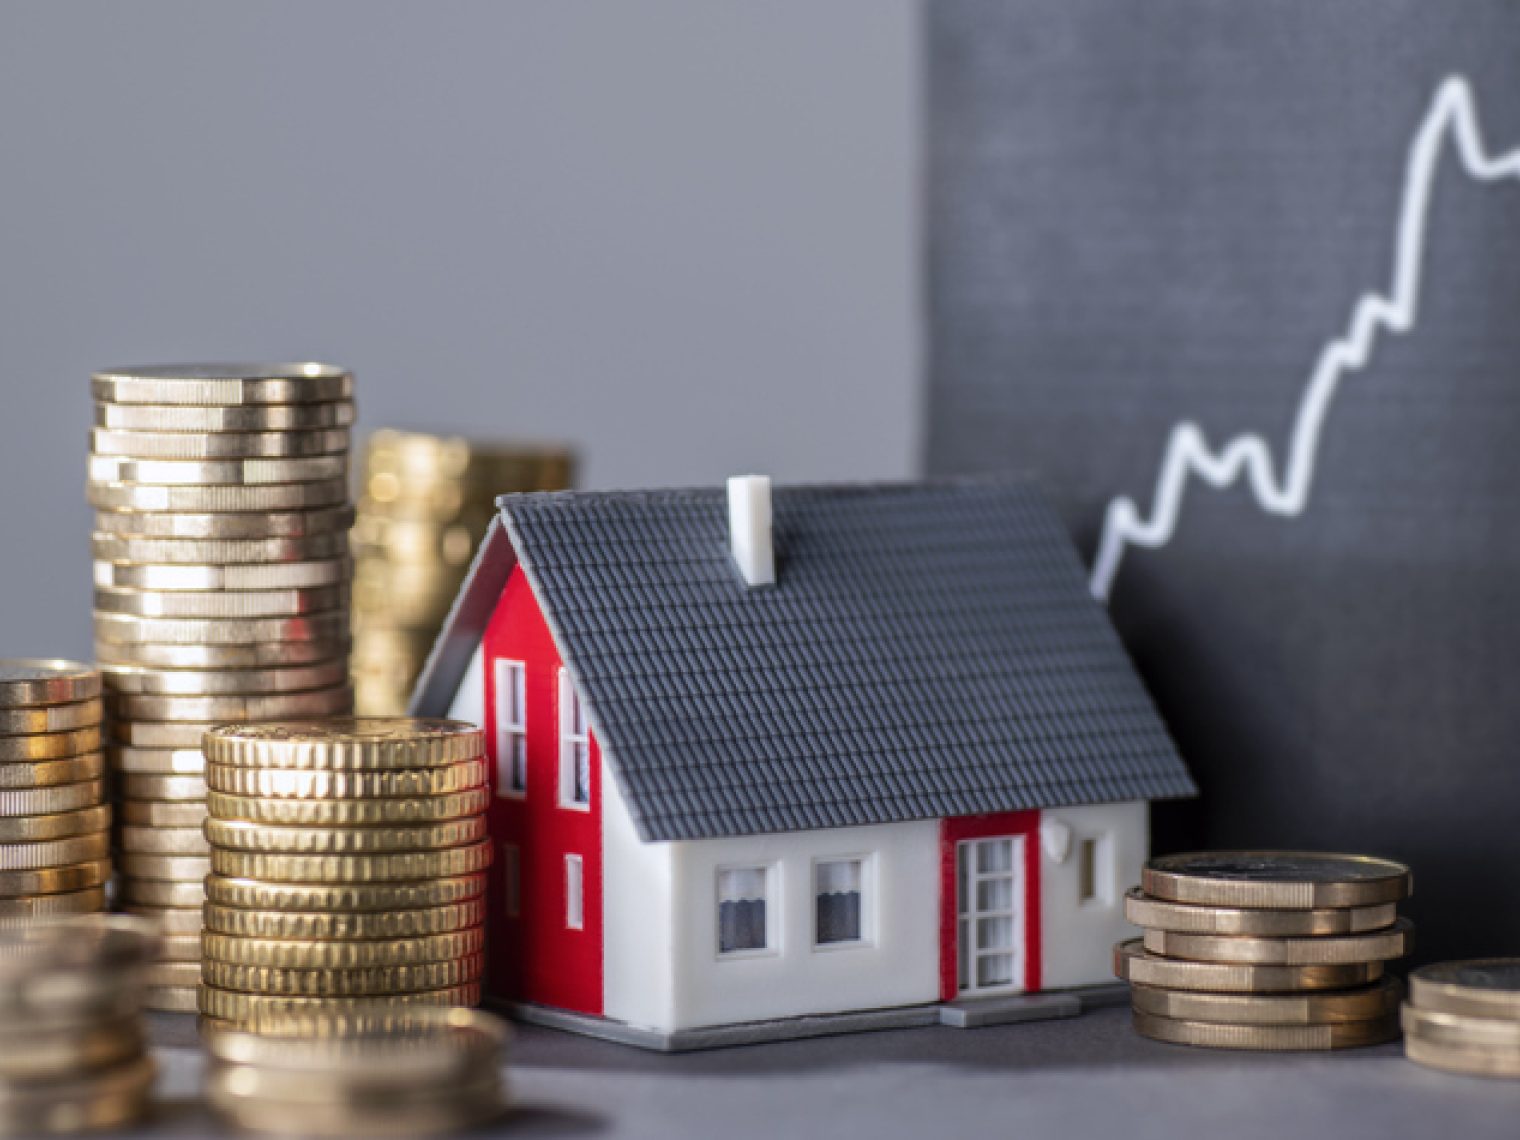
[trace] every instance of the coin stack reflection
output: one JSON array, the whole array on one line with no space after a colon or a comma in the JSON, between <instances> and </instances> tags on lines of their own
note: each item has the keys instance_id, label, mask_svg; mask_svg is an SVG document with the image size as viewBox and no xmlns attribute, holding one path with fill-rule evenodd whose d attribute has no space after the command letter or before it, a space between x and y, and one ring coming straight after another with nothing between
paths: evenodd
<instances>
[{"instance_id":1,"label":"coin stack reflection","mask_svg":"<svg viewBox=\"0 0 1520 1140\"><path fill-rule=\"evenodd\" d=\"M207 880L200 1012L253 1031L281 1018L321 1016L329 1026L381 1016L411 1004L474 1005L479 1001L482 970L485 873L492 858L484 813L489 800L481 731L460 721L360 718L219 727L206 734L211 876Z\"/></svg>"},{"instance_id":2,"label":"coin stack reflection","mask_svg":"<svg viewBox=\"0 0 1520 1140\"><path fill-rule=\"evenodd\" d=\"M1142 886L1126 895L1126 917L1144 930L1143 938L1115 946L1115 974L1131 983L1135 1029L1144 1036L1177 1044L1256 1050L1324 1050L1376 1044L1398 1036L1399 984L1384 974L1384 963L1410 953L1413 927L1396 913L1397 903L1409 894L1411 877L1404 865L1370 857L1298 852L1216 852L1153 858L1143 869Z\"/></svg>"},{"instance_id":3,"label":"coin stack reflection","mask_svg":"<svg viewBox=\"0 0 1520 1140\"><path fill-rule=\"evenodd\" d=\"M150 1007L194 1011L199 971L201 884L208 868L200 736L214 723L347 713L353 705L348 677L350 562L348 555L348 426L354 419L351 375L319 364L286 365L179 365L102 371L91 380L97 410L89 463L88 498L97 511L94 537L96 654L103 668L111 737L107 757L114 784L121 897L127 910L158 919L164 932L164 961L151 972Z\"/></svg>"},{"instance_id":4,"label":"coin stack reflection","mask_svg":"<svg viewBox=\"0 0 1520 1140\"><path fill-rule=\"evenodd\" d=\"M1409 997L1402 1009L1406 1056L1419 1064L1450 1072L1476 1076L1520 1078L1520 958L1494 958L1441 963L1414 970L1409 979Z\"/></svg>"},{"instance_id":5,"label":"coin stack reflection","mask_svg":"<svg viewBox=\"0 0 1520 1140\"><path fill-rule=\"evenodd\" d=\"M360 469L358 516L352 537L356 564L353 610L356 707L364 715L392 715L404 711L412 684L452 603L472 557L495 512L494 498L506 492L564 489L573 478L573 456L561 447L477 443L461 438L380 429L367 438Z\"/></svg>"},{"instance_id":6,"label":"coin stack reflection","mask_svg":"<svg viewBox=\"0 0 1520 1140\"><path fill-rule=\"evenodd\" d=\"M0 661L0 926L45 916L87 913L105 908L105 885L110 877L110 815L103 789L101 676L89 666L67 661L20 659Z\"/></svg>"},{"instance_id":7,"label":"coin stack reflection","mask_svg":"<svg viewBox=\"0 0 1520 1140\"><path fill-rule=\"evenodd\" d=\"M147 1054L141 1016L145 973L157 946L152 925L140 919L96 914L53 919L35 919L0 930L0 1136L54 1134L124 1127L139 1119L146 1107L156 1068Z\"/></svg>"}]
</instances>

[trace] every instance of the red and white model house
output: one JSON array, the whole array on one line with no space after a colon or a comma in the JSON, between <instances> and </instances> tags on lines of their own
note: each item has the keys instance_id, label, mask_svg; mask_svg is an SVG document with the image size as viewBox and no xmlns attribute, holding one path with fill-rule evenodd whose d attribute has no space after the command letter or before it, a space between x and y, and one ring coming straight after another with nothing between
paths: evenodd
<instances>
[{"instance_id":1,"label":"red and white model house","mask_svg":"<svg viewBox=\"0 0 1520 1140\"><path fill-rule=\"evenodd\" d=\"M1061 522L1037 487L1020 480L777 489L747 476L720 490L506 495L418 687L413 711L482 722L495 771L492 835L498 846L490 908L488 992L533 1019L652 1047L680 1048L850 1028L975 1019L977 1006L1023 1017L1017 996L1111 982L1109 947L1125 935L1121 896L1148 854L1147 801L1196 791L1100 604Z\"/></svg>"}]
</instances>

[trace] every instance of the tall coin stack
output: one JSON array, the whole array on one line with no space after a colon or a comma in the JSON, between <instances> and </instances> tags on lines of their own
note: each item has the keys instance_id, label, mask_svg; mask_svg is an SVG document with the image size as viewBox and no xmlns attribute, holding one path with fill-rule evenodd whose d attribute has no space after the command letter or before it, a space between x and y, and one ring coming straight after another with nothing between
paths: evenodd
<instances>
[{"instance_id":1,"label":"tall coin stack","mask_svg":"<svg viewBox=\"0 0 1520 1140\"><path fill-rule=\"evenodd\" d=\"M574 457L564 448L482 444L458 438L380 429L368 438L361 464L359 505L352 543L356 559L353 662L357 709L364 715L394 715L404 711L412 685L454 599L474 553L495 512L495 497L508 492L564 489L572 483Z\"/></svg>"},{"instance_id":2,"label":"tall coin stack","mask_svg":"<svg viewBox=\"0 0 1520 1140\"><path fill-rule=\"evenodd\" d=\"M105 886L110 876L110 809L105 803L101 749L101 676L94 668L68 661L19 659L0 661L0 926L46 916L85 913L105 909Z\"/></svg>"},{"instance_id":3,"label":"tall coin stack","mask_svg":"<svg viewBox=\"0 0 1520 1140\"><path fill-rule=\"evenodd\" d=\"M1397 903L1410 893L1411 875L1404 865L1371 857L1297 852L1217 852L1152 858L1142 872L1142 886L1126 895L1126 916L1144 930L1144 938L1115 946L1115 974L1131 983L1135 1028L1142 1036L1178 1044L1253 1050L1326 1050L1382 1043L1398 1036L1399 983L1383 974L1385 962L1410 953L1412 924L1396 915Z\"/></svg>"},{"instance_id":4,"label":"tall coin stack","mask_svg":"<svg viewBox=\"0 0 1520 1140\"><path fill-rule=\"evenodd\" d=\"M1465 1075L1520 1078L1520 958L1496 958L1442 963L1415 970L1409 978L1409 998L1402 1010L1406 1056L1421 1065Z\"/></svg>"},{"instance_id":5,"label":"tall coin stack","mask_svg":"<svg viewBox=\"0 0 1520 1140\"><path fill-rule=\"evenodd\" d=\"M88 499L96 509L94 552L96 653L104 673L111 740L107 755L114 783L121 896L127 910L156 918L165 931L163 962L150 974L149 1004L156 1009L195 1010L202 882L208 868L201 736L212 724L346 713L353 707L348 672L350 579L347 534L353 517L348 488L348 427L354 416L351 375L323 364L274 365L177 365L104 371L92 377L96 411L89 464Z\"/></svg>"},{"instance_id":6,"label":"tall coin stack","mask_svg":"<svg viewBox=\"0 0 1520 1140\"><path fill-rule=\"evenodd\" d=\"M481 731L460 721L362 718L220 727L207 733L205 744L211 850L203 940L204 976L199 1008L205 1016L256 1032L294 1016L319 1017L331 1031L370 1022L411 1004L474 1005L479 1001L483 961L484 890L492 850L486 835L487 778Z\"/></svg>"}]
</instances>

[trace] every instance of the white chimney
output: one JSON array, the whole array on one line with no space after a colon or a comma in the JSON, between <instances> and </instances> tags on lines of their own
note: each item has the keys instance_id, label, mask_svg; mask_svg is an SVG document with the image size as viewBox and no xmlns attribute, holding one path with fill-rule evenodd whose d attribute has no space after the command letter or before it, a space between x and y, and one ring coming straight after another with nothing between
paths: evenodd
<instances>
[{"instance_id":1,"label":"white chimney","mask_svg":"<svg viewBox=\"0 0 1520 1140\"><path fill-rule=\"evenodd\" d=\"M772 536L771 481L766 475L731 476L727 481L731 553L747 585L751 587L775 584L775 567Z\"/></svg>"}]
</instances>

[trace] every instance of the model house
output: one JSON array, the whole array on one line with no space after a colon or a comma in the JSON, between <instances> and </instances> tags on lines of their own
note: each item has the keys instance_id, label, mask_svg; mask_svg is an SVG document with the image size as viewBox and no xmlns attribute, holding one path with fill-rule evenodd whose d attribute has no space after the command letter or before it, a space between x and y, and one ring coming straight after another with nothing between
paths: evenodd
<instances>
[{"instance_id":1,"label":"model house","mask_svg":"<svg viewBox=\"0 0 1520 1140\"><path fill-rule=\"evenodd\" d=\"M1121 893L1138 880L1148 844L1147 801L1194 794L1194 786L1102 607L1089 596L1084 569L1054 508L1025 480L783 488L746 476L718 490L506 495L422 678L413 711L483 723L495 771L489 992L530 1018L649 1046L675 1048L880 1025L975 1021L978 1008L1021 1018L1037 1007L1018 996L1112 982L1109 948L1125 934Z\"/></svg>"}]
</instances>

